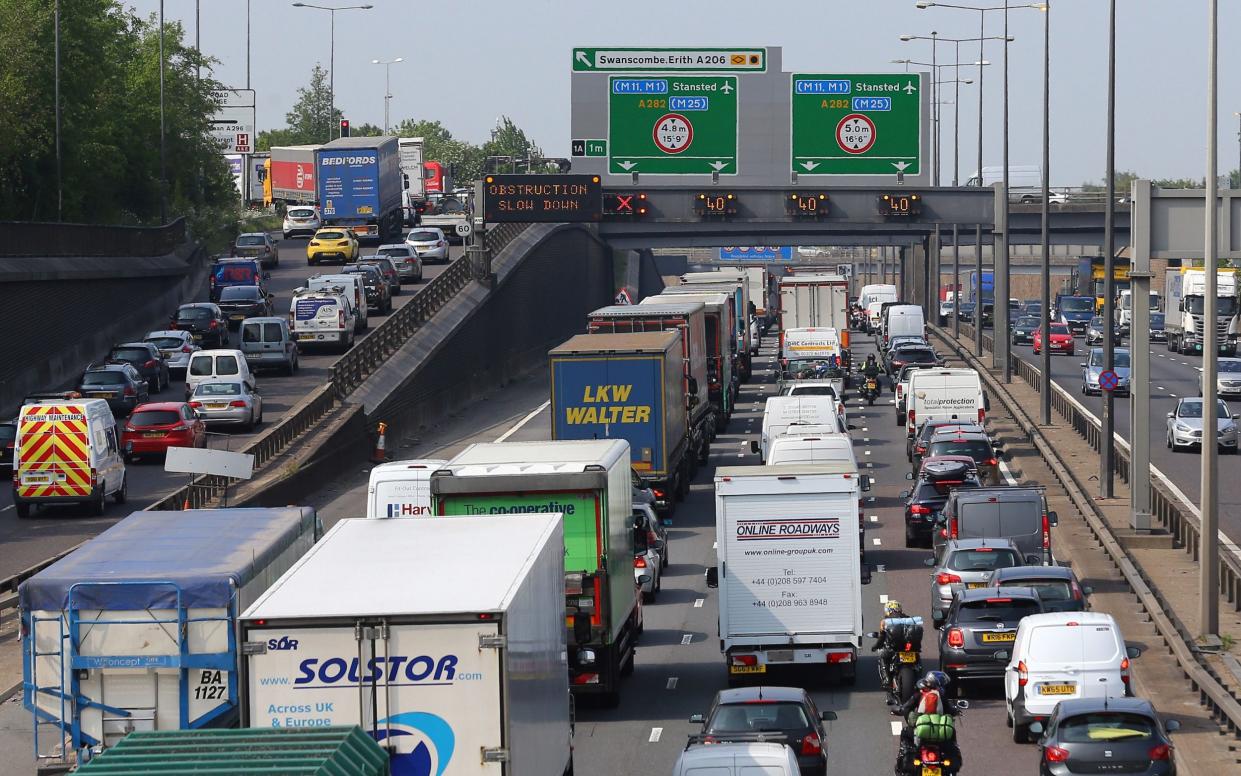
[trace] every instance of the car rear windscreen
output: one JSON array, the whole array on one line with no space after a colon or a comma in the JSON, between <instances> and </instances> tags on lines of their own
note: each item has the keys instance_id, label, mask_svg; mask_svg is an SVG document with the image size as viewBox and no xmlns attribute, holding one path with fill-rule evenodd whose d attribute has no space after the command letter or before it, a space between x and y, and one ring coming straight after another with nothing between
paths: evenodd
<instances>
[{"instance_id":1,"label":"car rear windscreen","mask_svg":"<svg viewBox=\"0 0 1241 776\"><path fill-rule=\"evenodd\" d=\"M129 419L129 424L136 428L142 428L175 424L181 421L179 413L169 410L147 410L133 413Z\"/></svg>"},{"instance_id":2,"label":"car rear windscreen","mask_svg":"<svg viewBox=\"0 0 1241 776\"><path fill-rule=\"evenodd\" d=\"M1110 711L1102 711L1066 717L1060 721L1057 736L1062 743L1116 743L1130 741L1151 741L1156 731L1154 720L1144 715Z\"/></svg>"},{"instance_id":3,"label":"car rear windscreen","mask_svg":"<svg viewBox=\"0 0 1241 776\"><path fill-rule=\"evenodd\" d=\"M202 307L191 307L189 308L183 308L178 311L177 316L178 320L188 321L205 320L211 318L212 314L210 309Z\"/></svg>"},{"instance_id":4,"label":"car rear windscreen","mask_svg":"<svg viewBox=\"0 0 1241 776\"><path fill-rule=\"evenodd\" d=\"M989 571L1021 565L1021 560L1015 552L1007 548L983 548L979 549L959 550L952 553L945 567L950 570L967 572L976 571Z\"/></svg>"},{"instance_id":5,"label":"car rear windscreen","mask_svg":"<svg viewBox=\"0 0 1241 776\"><path fill-rule=\"evenodd\" d=\"M987 441L983 440L944 440L932 442L929 447L928 456L937 456L954 455L967 456L976 461L986 461L992 458L993 452Z\"/></svg>"},{"instance_id":6,"label":"car rear windscreen","mask_svg":"<svg viewBox=\"0 0 1241 776\"><path fill-rule=\"evenodd\" d=\"M180 349L185 343L182 339L174 337L159 337L155 338L150 338L145 341L154 345L163 350L167 350Z\"/></svg>"},{"instance_id":7,"label":"car rear windscreen","mask_svg":"<svg viewBox=\"0 0 1241 776\"><path fill-rule=\"evenodd\" d=\"M253 235L251 236L243 236L239 237L236 244L239 246L263 246L265 243L264 236Z\"/></svg>"},{"instance_id":8,"label":"car rear windscreen","mask_svg":"<svg viewBox=\"0 0 1241 776\"><path fill-rule=\"evenodd\" d=\"M1025 579L1002 582L1001 587L1017 586L1033 588L1039 595L1042 600L1052 602L1068 601L1073 599L1072 587L1069 581L1061 579L1035 580Z\"/></svg>"},{"instance_id":9,"label":"car rear windscreen","mask_svg":"<svg viewBox=\"0 0 1241 776\"><path fill-rule=\"evenodd\" d=\"M143 362L150 359L150 352L144 348L124 347L112 349L110 357L115 360L120 360L134 362Z\"/></svg>"},{"instance_id":10,"label":"car rear windscreen","mask_svg":"<svg viewBox=\"0 0 1241 776\"><path fill-rule=\"evenodd\" d=\"M90 372L84 376L83 383L84 386L97 385L101 386L108 385L119 385L127 382L125 375L120 372L113 371Z\"/></svg>"},{"instance_id":11,"label":"car rear windscreen","mask_svg":"<svg viewBox=\"0 0 1241 776\"><path fill-rule=\"evenodd\" d=\"M220 296L220 302L239 301L258 301L261 297L261 290L256 286L236 286L222 289Z\"/></svg>"},{"instance_id":12,"label":"car rear windscreen","mask_svg":"<svg viewBox=\"0 0 1241 776\"><path fill-rule=\"evenodd\" d=\"M1025 616L1040 613L1041 607L1038 602L1023 598L1007 598L1002 595L991 599L967 601L961 603L958 616L958 622L988 622L1015 623Z\"/></svg>"},{"instance_id":13,"label":"car rear windscreen","mask_svg":"<svg viewBox=\"0 0 1241 776\"><path fill-rule=\"evenodd\" d=\"M801 704L790 702L767 702L765 703L743 703L722 705L718 707L708 723L705 733L744 733L775 732L802 729L810 727L809 721Z\"/></svg>"},{"instance_id":14,"label":"car rear windscreen","mask_svg":"<svg viewBox=\"0 0 1241 776\"><path fill-rule=\"evenodd\" d=\"M439 236L436 232L422 231L416 231L409 234L406 239L410 242L433 242L438 241Z\"/></svg>"}]
</instances>

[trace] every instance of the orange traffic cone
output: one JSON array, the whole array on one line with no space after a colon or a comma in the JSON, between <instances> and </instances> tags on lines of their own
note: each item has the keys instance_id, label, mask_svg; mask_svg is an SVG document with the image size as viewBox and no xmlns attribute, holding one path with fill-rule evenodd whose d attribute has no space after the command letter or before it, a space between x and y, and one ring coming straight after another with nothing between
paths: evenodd
<instances>
[{"instance_id":1,"label":"orange traffic cone","mask_svg":"<svg viewBox=\"0 0 1241 776\"><path fill-rule=\"evenodd\" d=\"M191 504L188 495L183 502L182 510L191 510Z\"/></svg>"},{"instance_id":2,"label":"orange traffic cone","mask_svg":"<svg viewBox=\"0 0 1241 776\"><path fill-rule=\"evenodd\" d=\"M379 422L377 429L377 438L370 460L373 463L379 464L387 461L386 450L386 440L385 438L387 426L385 422Z\"/></svg>"}]
</instances>

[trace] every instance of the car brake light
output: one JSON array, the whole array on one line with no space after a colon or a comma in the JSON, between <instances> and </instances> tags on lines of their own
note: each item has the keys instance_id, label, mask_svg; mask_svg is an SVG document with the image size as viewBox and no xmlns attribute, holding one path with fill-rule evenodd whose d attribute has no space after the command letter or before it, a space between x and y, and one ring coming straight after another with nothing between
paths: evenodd
<instances>
[{"instance_id":1,"label":"car brake light","mask_svg":"<svg viewBox=\"0 0 1241 776\"><path fill-rule=\"evenodd\" d=\"M962 630L959 628L953 628L948 631L947 638L947 642L950 647L959 648L964 648L964 638Z\"/></svg>"},{"instance_id":2,"label":"car brake light","mask_svg":"<svg viewBox=\"0 0 1241 776\"><path fill-rule=\"evenodd\" d=\"M639 569L643 569L647 568L647 562L643 556L636 556L634 560L634 567Z\"/></svg>"},{"instance_id":3,"label":"car brake light","mask_svg":"<svg viewBox=\"0 0 1241 776\"><path fill-rule=\"evenodd\" d=\"M1049 530L1050 528L1049 517L1044 513L1042 516L1042 534L1043 540L1042 545L1044 550L1049 550L1050 544L1049 538L1050 534Z\"/></svg>"},{"instance_id":4,"label":"car brake light","mask_svg":"<svg viewBox=\"0 0 1241 776\"><path fill-rule=\"evenodd\" d=\"M1165 761L1171 759L1171 755L1174 749L1171 745L1165 744L1161 744L1152 748L1149 753L1150 759L1156 761Z\"/></svg>"},{"instance_id":5,"label":"car brake light","mask_svg":"<svg viewBox=\"0 0 1241 776\"><path fill-rule=\"evenodd\" d=\"M913 647L912 642L905 642L904 649L904 651L909 651L913 650Z\"/></svg>"},{"instance_id":6,"label":"car brake light","mask_svg":"<svg viewBox=\"0 0 1241 776\"><path fill-rule=\"evenodd\" d=\"M1019 661L1017 668L1018 676L1018 683L1019 687L1025 687L1028 682L1028 670L1024 661Z\"/></svg>"},{"instance_id":7,"label":"car brake light","mask_svg":"<svg viewBox=\"0 0 1241 776\"><path fill-rule=\"evenodd\" d=\"M941 529L939 533L941 538L947 538L948 534L946 529Z\"/></svg>"},{"instance_id":8,"label":"car brake light","mask_svg":"<svg viewBox=\"0 0 1241 776\"><path fill-rule=\"evenodd\" d=\"M90 472L90 485L93 490L98 484L97 479L97 471L95 467L91 467Z\"/></svg>"},{"instance_id":9,"label":"car brake light","mask_svg":"<svg viewBox=\"0 0 1241 776\"><path fill-rule=\"evenodd\" d=\"M1068 760L1069 756L1069 751L1063 748L1055 746L1047 746L1044 750L1046 760L1049 762L1064 762ZM1151 751L1153 756L1154 750Z\"/></svg>"},{"instance_id":10,"label":"car brake light","mask_svg":"<svg viewBox=\"0 0 1241 776\"><path fill-rule=\"evenodd\" d=\"M655 497L662 500L665 496L665 490L658 488L652 488L652 491Z\"/></svg>"},{"instance_id":11,"label":"car brake light","mask_svg":"<svg viewBox=\"0 0 1241 776\"><path fill-rule=\"evenodd\" d=\"M809 755L819 755L822 751L821 742L816 733L810 733L802 739L800 754L804 756Z\"/></svg>"},{"instance_id":12,"label":"car brake light","mask_svg":"<svg viewBox=\"0 0 1241 776\"><path fill-rule=\"evenodd\" d=\"M125 386L123 393L126 396L135 396L137 391L131 386Z\"/></svg>"},{"instance_id":13,"label":"car brake light","mask_svg":"<svg viewBox=\"0 0 1241 776\"><path fill-rule=\"evenodd\" d=\"M949 572L939 572L936 577L936 581L938 585L945 585L963 582L960 576Z\"/></svg>"},{"instance_id":14,"label":"car brake light","mask_svg":"<svg viewBox=\"0 0 1241 776\"><path fill-rule=\"evenodd\" d=\"M740 655L733 655L731 659L733 665L756 666L758 663L756 655L748 654L742 654Z\"/></svg>"},{"instance_id":15,"label":"car brake light","mask_svg":"<svg viewBox=\"0 0 1241 776\"><path fill-rule=\"evenodd\" d=\"M241 400L232 400L228 406L238 408L243 408L247 406L245 402Z\"/></svg>"},{"instance_id":16,"label":"car brake light","mask_svg":"<svg viewBox=\"0 0 1241 776\"><path fill-rule=\"evenodd\" d=\"M958 523L957 519L954 515L950 521L949 529L951 538L956 539L958 538Z\"/></svg>"},{"instance_id":17,"label":"car brake light","mask_svg":"<svg viewBox=\"0 0 1241 776\"><path fill-rule=\"evenodd\" d=\"M979 425L983 423L985 419L985 410L981 408L978 411L978 419Z\"/></svg>"},{"instance_id":18,"label":"car brake light","mask_svg":"<svg viewBox=\"0 0 1241 776\"><path fill-rule=\"evenodd\" d=\"M1121 677L1122 683L1128 685L1130 681L1130 662L1127 657L1122 660L1120 665Z\"/></svg>"},{"instance_id":19,"label":"car brake light","mask_svg":"<svg viewBox=\"0 0 1241 776\"><path fill-rule=\"evenodd\" d=\"M179 423L171 428L170 431L177 432L182 432L190 430L190 428L188 425Z\"/></svg>"},{"instance_id":20,"label":"car brake light","mask_svg":"<svg viewBox=\"0 0 1241 776\"><path fill-rule=\"evenodd\" d=\"M209 323L209 328L214 329L218 328L218 320L213 320Z\"/></svg>"},{"instance_id":21,"label":"car brake light","mask_svg":"<svg viewBox=\"0 0 1241 776\"><path fill-rule=\"evenodd\" d=\"M198 401L191 401L190 403L189 401L189 406L193 408L200 408L202 407L202 403Z\"/></svg>"},{"instance_id":22,"label":"car brake light","mask_svg":"<svg viewBox=\"0 0 1241 776\"><path fill-rule=\"evenodd\" d=\"M653 530L647 530L647 540L651 545L655 545L658 541L658 538L656 534Z\"/></svg>"},{"instance_id":23,"label":"car brake light","mask_svg":"<svg viewBox=\"0 0 1241 776\"><path fill-rule=\"evenodd\" d=\"M913 505L910 509L911 514L918 515L927 515L931 514L932 510L926 506L918 505Z\"/></svg>"},{"instance_id":24,"label":"car brake light","mask_svg":"<svg viewBox=\"0 0 1241 776\"><path fill-rule=\"evenodd\" d=\"M916 426L916 412L912 409L908 411L908 422L910 426Z\"/></svg>"},{"instance_id":25,"label":"car brake light","mask_svg":"<svg viewBox=\"0 0 1241 776\"><path fill-rule=\"evenodd\" d=\"M177 322L174 320L170 322L169 326L170 330L178 330L178 326Z\"/></svg>"},{"instance_id":26,"label":"car brake light","mask_svg":"<svg viewBox=\"0 0 1241 776\"><path fill-rule=\"evenodd\" d=\"M338 327L343 329L345 325L345 316L343 310L339 310L338 313Z\"/></svg>"},{"instance_id":27,"label":"car brake light","mask_svg":"<svg viewBox=\"0 0 1241 776\"><path fill-rule=\"evenodd\" d=\"M919 442L916 447L916 452L920 454L925 453L927 449L927 444L923 442Z\"/></svg>"},{"instance_id":28,"label":"car brake light","mask_svg":"<svg viewBox=\"0 0 1241 776\"><path fill-rule=\"evenodd\" d=\"M152 368L156 366L156 361L152 359L144 363L143 366L145 368Z\"/></svg>"}]
</instances>

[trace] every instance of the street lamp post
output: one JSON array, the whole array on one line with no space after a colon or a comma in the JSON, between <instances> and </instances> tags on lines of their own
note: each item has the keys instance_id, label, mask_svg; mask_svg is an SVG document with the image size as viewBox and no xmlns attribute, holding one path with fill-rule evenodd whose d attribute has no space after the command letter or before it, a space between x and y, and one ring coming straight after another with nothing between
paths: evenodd
<instances>
[{"instance_id":1,"label":"street lamp post","mask_svg":"<svg viewBox=\"0 0 1241 776\"><path fill-rule=\"evenodd\" d=\"M1106 144L1106 169L1104 225L1104 301L1103 314L1105 330L1114 326L1114 298L1115 292L1114 269L1115 246L1114 233L1115 183L1115 55L1116 49L1115 0L1110 0L1108 28L1108 70ZM1114 494L1113 461L1115 454L1114 432L1115 420L1114 392L1103 390L1099 477L1101 498L1112 498ZM1103 364L1105 370L1114 370L1115 344L1110 332L1104 337ZM1132 444L1149 444L1149 439L1132 439Z\"/></svg>"},{"instance_id":2,"label":"street lamp post","mask_svg":"<svg viewBox=\"0 0 1241 776\"><path fill-rule=\"evenodd\" d=\"M1199 637L1214 637L1219 631L1219 622L1218 459L1218 445L1213 437L1216 433L1218 420L1217 381L1218 358L1217 307L1218 276L1217 267L1217 112L1218 8L1218 0L1210 0L1208 7L1208 42L1206 170L1205 180L1203 269L1206 281L1203 297L1202 424L1200 499L1201 526L1199 555L1200 573L1200 608Z\"/></svg>"},{"instance_id":3,"label":"street lamp post","mask_svg":"<svg viewBox=\"0 0 1241 776\"><path fill-rule=\"evenodd\" d=\"M60 0L56 0L54 7L54 78L55 152L57 195L57 221L63 221L62 157L61 152L61 112L60 89Z\"/></svg>"},{"instance_id":4,"label":"street lamp post","mask_svg":"<svg viewBox=\"0 0 1241 776\"><path fill-rule=\"evenodd\" d=\"M160 163L160 213L161 223L167 223L167 204L166 153L165 94L164 6L164 0L159 1L159 101L160 129L159 133L160 147L159 155Z\"/></svg>"},{"instance_id":5,"label":"street lamp post","mask_svg":"<svg viewBox=\"0 0 1241 776\"><path fill-rule=\"evenodd\" d=\"M954 104L954 162L953 185L958 186L957 171L959 167L959 84L972 84L974 80L969 78L952 81L941 79L938 70L932 70L933 84L944 84L953 83L957 84L957 99L950 101L937 101L941 104ZM953 63L945 63L936 65L926 62L916 61L909 59L895 59L889 61L894 64L905 64L907 73L910 64L941 69L952 67L959 70L960 65L959 58ZM990 64L984 61L983 65Z\"/></svg>"},{"instance_id":6,"label":"street lamp post","mask_svg":"<svg viewBox=\"0 0 1241 776\"><path fill-rule=\"evenodd\" d=\"M330 105L328 121L328 140L331 141L333 131L332 126L335 122L334 79L334 39L335 15L336 11L355 10L368 10L373 8L371 4L347 6L325 6L299 2L291 4L297 8L307 8L328 11L331 17L330 30L329 90L330 96Z\"/></svg>"},{"instance_id":7,"label":"street lamp post","mask_svg":"<svg viewBox=\"0 0 1241 776\"><path fill-rule=\"evenodd\" d=\"M390 120L390 101L392 97L390 90L390 66L393 64L403 62L403 57L398 57L392 60L382 60L376 59L372 60L372 64L381 64L385 66L385 85L384 108L384 132L386 136L389 132Z\"/></svg>"},{"instance_id":8,"label":"street lamp post","mask_svg":"<svg viewBox=\"0 0 1241 776\"><path fill-rule=\"evenodd\" d=\"M1043 110L1042 162L1041 243L1041 261L1042 277L1041 284L1042 352L1040 398L1041 411L1040 420L1043 425L1051 425L1050 305L1049 190L1049 92L1050 66L1049 45L1050 33L1050 4L1045 3L1044 14Z\"/></svg>"}]
</instances>

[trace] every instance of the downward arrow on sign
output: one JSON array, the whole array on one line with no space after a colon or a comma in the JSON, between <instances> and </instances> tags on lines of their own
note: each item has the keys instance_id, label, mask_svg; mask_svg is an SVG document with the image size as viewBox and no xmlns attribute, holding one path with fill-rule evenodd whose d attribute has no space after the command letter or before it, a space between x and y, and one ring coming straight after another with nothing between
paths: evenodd
<instances>
[{"instance_id":1,"label":"downward arrow on sign","mask_svg":"<svg viewBox=\"0 0 1241 776\"><path fill-rule=\"evenodd\" d=\"M802 165L807 171L811 171L817 167L819 163L812 161L807 162L803 162Z\"/></svg>"},{"instance_id":2,"label":"downward arrow on sign","mask_svg":"<svg viewBox=\"0 0 1241 776\"><path fill-rule=\"evenodd\" d=\"M709 165L711 167L717 172L728 166L728 163L716 160Z\"/></svg>"},{"instance_id":3,"label":"downward arrow on sign","mask_svg":"<svg viewBox=\"0 0 1241 776\"><path fill-rule=\"evenodd\" d=\"M636 163L629 161L618 162L618 166L627 171L631 170L632 168L636 166Z\"/></svg>"},{"instance_id":4,"label":"downward arrow on sign","mask_svg":"<svg viewBox=\"0 0 1241 776\"><path fill-rule=\"evenodd\" d=\"M909 166L909 163L902 161L897 162L892 162L893 166L899 171L897 172L902 172Z\"/></svg>"}]
</instances>

